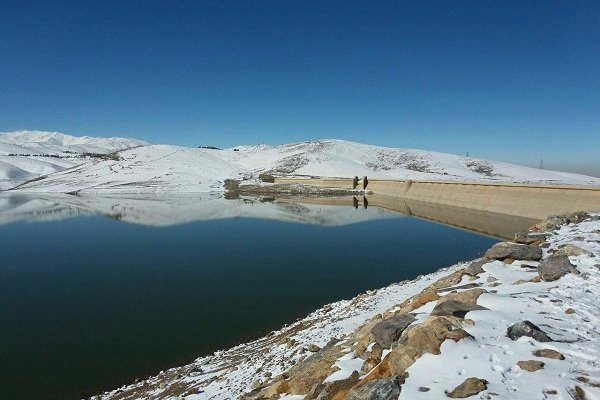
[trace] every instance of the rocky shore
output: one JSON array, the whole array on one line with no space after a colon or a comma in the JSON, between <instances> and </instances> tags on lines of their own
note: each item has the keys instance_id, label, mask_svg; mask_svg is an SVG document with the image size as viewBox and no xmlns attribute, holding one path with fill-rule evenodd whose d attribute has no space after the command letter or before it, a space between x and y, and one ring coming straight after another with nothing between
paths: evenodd
<instances>
[{"instance_id":1,"label":"rocky shore","mask_svg":"<svg viewBox=\"0 0 600 400\"><path fill-rule=\"evenodd\" d=\"M277 399L360 400L473 398L490 399L598 399L600 395L600 219L599 213L577 213L552 217L515 236L515 241L498 243L489 249L483 258L455 265L421 277L362 294L351 300L333 303L292 324L261 339L201 358L186 366L170 369L147 379L140 379L130 385L96 396L92 399Z\"/></svg>"}]
</instances>

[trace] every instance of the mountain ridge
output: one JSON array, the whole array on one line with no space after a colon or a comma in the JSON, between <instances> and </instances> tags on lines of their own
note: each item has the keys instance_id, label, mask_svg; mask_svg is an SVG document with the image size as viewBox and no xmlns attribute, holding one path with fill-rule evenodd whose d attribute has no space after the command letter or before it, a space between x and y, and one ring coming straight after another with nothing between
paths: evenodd
<instances>
[{"instance_id":1,"label":"mountain ridge","mask_svg":"<svg viewBox=\"0 0 600 400\"><path fill-rule=\"evenodd\" d=\"M310 176L321 177L340 177L367 176L371 178L456 181L600 185L600 178L563 172L537 169L500 162L422 150L382 147L335 139L323 139L272 146L266 145L246 146L224 149L191 148L169 145L148 145L120 151L117 160L95 159L64 172L58 172L41 179L21 185L18 190L39 192L140 193L196 192L224 192L223 184L226 179L234 179L246 183L260 183L257 176L262 173L292 177Z\"/></svg>"}]
</instances>

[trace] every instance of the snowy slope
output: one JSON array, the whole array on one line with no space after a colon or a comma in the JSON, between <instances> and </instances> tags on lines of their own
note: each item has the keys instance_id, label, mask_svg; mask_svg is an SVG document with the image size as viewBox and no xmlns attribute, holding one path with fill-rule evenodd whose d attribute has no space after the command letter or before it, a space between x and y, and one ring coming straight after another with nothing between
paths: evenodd
<instances>
[{"instance_id":1,"label":"snowy slope","mask_svg":"<svg viewBox=\"0 0 600 400\"><path fill-rule=\"evenodd\" d=\"M266 172L281 176L353 177L366 175L371 178L428 180L452 180L514 182L530 182L584 184L600 185L600 179L576 174L536 169L505 163L482 160L441 153L407 149L386 148L338 140L321 140L276 146L242 146L235 149L217 150L160 145L140 147L119 152L121 160L93 160L86 164L19 187L19 190L42 192L76 192L139 193L193 192L223 191L224 179L234 179L255 181L259 173Z\"/></svg>"},{"instance_id":2,"label":"snowy slope","mask_svg":"<svg viewBox=\"0 0 600 400\"><path fill-rule=\"evenodd\" d=\"M8 189L26 181L45 175L64 170L87 161L77 156L85 153L107 154L116 151L147 144L149 143L137 139L115 138L76 137L56 132L25 131L0 133L0 190ZM49 157L49 155L61 157Z\"/></svg>"},{"instance_id":3,"label":"snowy slope","mask_svg":"<svg viewBox=\"0 0 600 400\"><path fill-rule=\"evenodd\" d=\"M79 153L99 153L103 154L138 146L150 144L149 143L138 139L113 137L109 138L84 136L78 137L56 132L32 131L15 131L17 132L0 133L0 154L3 154L7 149L9 153L23 153L20 149L27 151L31 154L38 153L60 153L68 151Z\"/></svg>"}]
</instances>

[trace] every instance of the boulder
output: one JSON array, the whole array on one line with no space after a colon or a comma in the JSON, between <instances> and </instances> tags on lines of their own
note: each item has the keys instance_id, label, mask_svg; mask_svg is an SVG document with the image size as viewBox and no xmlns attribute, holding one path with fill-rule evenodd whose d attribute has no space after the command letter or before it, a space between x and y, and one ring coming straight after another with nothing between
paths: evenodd
<instances>
[{"instance_id":1,"label":"boulder","mask_svg":"<svg viewBox=\"0 0 600 400\"><path fill-rule=\"evenodd\" d=\"M545 259L541 262L538 268L538 273L540 277L543 281L554 281L569 273L573 273L577 274L579 273L575 267L575 266L570 263L568 256L562 255L552 255Z\"/></svg>"},{"instance_id":2,"label":"boulder","mask_svg":"<svg viewBox=\"0 0 600 400\"><path fill-rule=\"evenodd\" d=\"M354 370L350 377L343 379L325 383L320 383L314 386L310 392L305 396L305 400L332 400L337 395L341 393L345 393L353 387L358 381L359 374Z\"/></svg>"},{"instance_id":3,"label":"boulder","mask_svg":"<svg viewBox=\"0 0 600 400\"><path fill-rule=\"evenodd\" d=\"M545 233L533 232L523 231L525 232L517 232L514 237L514 242L522 244L526 244L528 245L537 242L541 241L545 241L550 234Z\"/></svg>"},{"instance_id":4,"label":"boulder","mask_svg":"<svg viewBox=\"0 0 600 400\"><path fill-rule=\"evenodd\" d=\"M469 275L473 276L477 276L482 273L485 272L483 268L483 265L492 261L487 258L480 258L470 262L468 266L464 268L464 272Z\"/></svg>"},{"instance_id":5,"label":"boulder","mask_svg":"<svg viewBox=\"0 0 600 400\"><path fill-rule=\"evenodd\" d=\"M510 339L515 340L523 336L531 337L540 342L549 342L553 340L537 326L531 322L526 320L512 325L507 329L507 335Z\"/></svg>"},{"instance_id":6,"label":"boulder","mask_svg":"<svg viewBox=\"0 0 600 400\"><path fill-rule=\"evenodd\" d=\"M472 377L466 379L466 380L447 394L447 397L454 398L466 398L479 393L487 389L488 380Z\"/></svg>"},{"instance_id":7,"label":"boulder","mask_svg":"<svg viewBox=\"0 0 600 400\"><path fill-rule=\"evenodd\" d=\"M410 324L417 319L411 314L403 314L382 321L375 325L371 331L374 341L384 348L390 348L393 342L399 339L403 332Z\"/></svg>"},{"instance_id":8,"label":"boulder","mask_svg":"<svg viewBox=\"0 0 600 400\"><path fill-rule=\"evenodd\" d=\"M544 369L545 363L540 361L532 360L528 360L526 361L518 361L517 364L521 369L530 372L534 372L540 369Z\"/></svg>"},{"instance_id":9,"label":"boulder","mask_svg":"<svg viewBox=\"0 0 600 400\"><path fill-rule=\"evenodd\" d=\"M505 242L501 242L494 245L486 251L485 256L488 258L500 260L508 259L519 260L532 260L536 261L541 259L543 254L542 249L538 247L521 244Z\"/></svg>"},{"instance_id":10,"label":"boulder","mask_svg":"<svg viewBox=\"0 0 600 400\"><path fill-rule=\"evenodd\" d=\"M275 178L271 175L267 173L260 173L258 177L260 181L268 183L273 183L275 182Z\"/></svg>"},{"instance_id":11,"label":"boulder","mask_svg":"<svg viewBox=\"0 0 600 400\"><path fill-rule=\"evenodd\" d=\"M309 357L293 366L289 371L283 375L284 380L279 381L264 390L261 395L268 398L277 394L286 393L290 394L305 395L316 385L322 383L325 378L333 373L336 369L333 365L342 355L341 348L332 342L318 352L313 354Z\"/></svg>"},{"instance_id":12,"label":"boulder","mask_svg":"<svg viewBox=\"0 0 600 400\"><path fill-rule=\"evenodd\" d=\"M472 337L463 329L460 319L454 317L430 316L424 321L407 330L398 343L379 365L371 372L367 378L395 375L401 375L419 358L425 353L436 354L440 354L440 347L443 342L448 339L458 341L464 338Z\"/></svg>"},{"instance_id":13,"label":"boulder","mask_svg":"<svg viewBox=\"0 0 600 400\"><path fill-rule=\"evenodd\" d=\"M469 311L480 310L487 310L487 308L476 304L472 304L451 299L443 302L439 302L434 308L431 313L431 315L440 316L452 316L457 317L463 319Z\"/></svg>"},{"instance_id":14,"label":"boulder","mask_svg":"<svg viewBox=\"0 0 600 400\"><path fill-rule=\"evenodd\" d=\"M310 352L316 353L317 352L321 350L322 349L318 346L314 344L310 344L307 349Z\"/></svg>"},{"instance_id":15,"label":"boulder","mask_svg":"<svg viewBox=\"0 0 600 400\"><path fill-rule=\"evenodd\" d=\"M560 246L558 251L557 251L552 255L557 256L561 255L564 256L578 256L583 255L590 256L594 255L592 253L577 246L571 244L567 244L563 246Z\"/></svg>"},{"instance_id":16,"label":"boulder","mask_svg":"<svg viewBox=\"0 0 600 400\"><path fill-rule=\"evenodd\" d=\"M555 350L549 349L539 349L532 353L536 356L540 357L559 360L563 360L565 359L564 355L559 352Z\"/></svg>"},{"instance_id":17,"label":"boulder","mask_svg":"<svg viewBox=\"0 0 600 400\"><path fill-rule=\"evenodd\" d=\"M370 381L363 384L350 390L347 396L346 400L394 400L398 399L401 390L400 386L405 380L396 375L389 378L383 378Z\"/></svg>"}]
</instances>

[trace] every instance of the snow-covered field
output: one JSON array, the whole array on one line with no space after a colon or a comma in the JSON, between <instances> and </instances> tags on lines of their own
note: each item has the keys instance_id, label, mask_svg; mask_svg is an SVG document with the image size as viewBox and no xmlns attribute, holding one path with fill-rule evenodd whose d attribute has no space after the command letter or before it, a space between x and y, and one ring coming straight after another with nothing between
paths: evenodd
<instances>
[{"instance_id":1,"label":"snow-covered field","mask_svg":"<svg viewBox=\"0 0 600 400\"><path fill-rule=\"evenodd\" d=\"M241 146L224 150L192 148L164 145L151 145L120 151L118 160L90 160L84 164L20 186L17 190L38 192L139 193L191 192L223 191L223 184L226 179L233 179L257 184L259 174L264 172L278 176L361 177L397 179L552 183L600 185L600 178L591 177L563 172L535 169L511 164L427 151L396 148L386 148L351 142L331 139L296 143L276 146ZM3 166L5 176L14 175L21 183L25 177L17 170L8 173Z\"/></svg>"},{"instance_id":2,"label":"snow-covered field","mask_svg":"<svg viewBox=\"0 0 600 400\"><path fill-rule=\"evenodd\" d=\"M600 293L600 214L592 214L582 222L567 224L551 232L542 248L541 263L548 262L550 255L563 250L577 270L552 281L542 280L538 261L484 260L475 267L473 262L459 264L419 278L362 294L354 299L330 304L299 321L256 341L200 358L188 365L164 371L158 375L98 396L93 399L234 399L245 393L247 399L269 398L292 399L316 398L305 393L339 394L328 398L445 399L468 378L478 378L480 386L462 388L462 393L481 399L600 399L600 314L597 303ZM372 332L377 323L403 315L407 310L415 319L393 343L375 356L377 344ZM388 393L388 397L351 397L358 382L369 388L393 389L393 370L403 365L407 373L401 386ZM526 320L532 322L548 336L544 338L525 335L509 338L508 327ZM454 309L476 309L462 314L436 314L435 309L448 301L455 301ZM428 327L440 322L443 329L430 334ZM431 349L420 354L415 344Z\"/></svg>"},{"instance_id":3,"label":"snow-covered field","mask_svg":"<svg viewBox=\"0 0 600 400\"><path fill-rule=\"evenodd\" d=\"M19 132L0 133L0 190L8 189L31 179L61 171L89 160L77 156L86 153L106 154L132 147L149 144L138 139L114 138L76 137L56 132L28 131L17 131Z\"/></svg>"}]
</instances>

